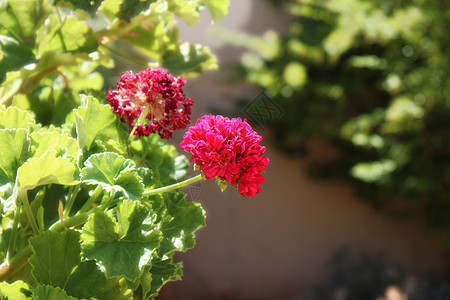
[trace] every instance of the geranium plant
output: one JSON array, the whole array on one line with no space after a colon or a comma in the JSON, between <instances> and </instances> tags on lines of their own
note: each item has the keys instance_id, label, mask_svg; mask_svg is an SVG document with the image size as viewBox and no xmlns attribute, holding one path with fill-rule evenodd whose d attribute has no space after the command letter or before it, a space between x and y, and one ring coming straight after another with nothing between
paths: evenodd
<instances>
[{"instance_id":1,"label":"geranium plant","mask_svg":"<svg viewBox=\"0 0 450 300\"><path fill-rule=\"evenodd\" d=\"M56 299L90 298L101 299L147 299L155 296L166 281L179 279L181 275L181 264L172 262L175 251L184 251L194 246L194 232L205 225L205 215L199 203L185 201L185 195L179 189L198 180L215 178L223 190L228 180L242 195L255 196L264 180L262 174L269 160L263 155L265 148L258 143L262 140L244 120L209 115L202 117L185 135L180 147L193 154L192 160L200 170L200 175L183 180L188 163L183 156L178 156L174 147L166 144L162 138L168 138L172 130L183 128L188 124L192 100L184 96L182 89L185 81L175 78L164 69L147 69L137 74L123 73L116 90L109 90L108 100L112 105L102 104L92 96L82 96L82 104L72 112L61 126L44 127L35 121L31 113L12 106L0 110L0 167L2 214L2 230L0 252L6 258L0 266L0 279L12 283L0 283L0 294L11 298Z\"/></svg>"},{"instance_id":2,"label":"geranium plant","mask_svg":"<svg viewBox=\"0 0 450 300\"><path fill-rule=\"evenodd\" d=\"M30 0L24 1L6 0L0 2L0 197L1 206L0 243L0 299L152 299L166 282L180 279L182 274L181 263L173 263L174 252L191 249L195 245L194 232L205 225L205 213L199 203L188 202L180 189L198 180L215 178L222 188L229 182L243 195L252 196L259 192L268 159L263 157L264 147L259 145L261 139L244 120L206 116L187 132L181 147L192 154L198 176L184 178L190 162L166 141L175 130L187 129L194 101L183 92L186 78L216 67L214 58L204 46L180 42L175 17L189 24L196 23L202 8L208 8L214 22L220 19L227 13L228 0L185 1L181 0L98 0L92 1ZM140 66L141 72L123 72L115 89L103 92L107 72L100 72L98 68L112 68L115 62L126 65Z\"/></svg>"}]
</instances>

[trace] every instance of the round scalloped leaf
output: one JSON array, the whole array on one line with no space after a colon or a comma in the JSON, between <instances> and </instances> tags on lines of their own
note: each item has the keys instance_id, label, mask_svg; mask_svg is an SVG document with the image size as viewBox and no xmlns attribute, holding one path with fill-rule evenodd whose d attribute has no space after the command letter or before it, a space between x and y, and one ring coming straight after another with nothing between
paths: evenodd
<instances>
[{"instance_id":1,"label":"round scalloped leaf","mask_svg":"<svg viewBox=\"0 0 450 300\"><path fill-rule=\"evenodd\" d=\"M67 295L65 291L58 287L56 287L45 285L41 285L31 290L32 294L32 299L35 300L67 300L78 300L75 298Z\"/></svg>"},{"instance_id":2,"label":"round scalloped leaf","mask_svg":"<svg viewBox=\"0 0 450 300\"><path fill-rule=\"evenodd\" d=\"M0 299L9 299L26 300L31 298L26 294L29 293L29 285L20 280L17 281L16 281L11 284L9 284L5 282L0 283Z\"/></svg>"},{"instance_id":3,"label":"round scalloped leaf","mask_svg":"<svg viewBox=\"0 0 450 300\"><path fill-rule=\"evenodd\" d=\"M103 152L105 153L93 154L84 163L85 167L81 171L81 178L84 183L91 184L100 185L104 190L109 191L114 190L123 192L127 197L133 200L141 199L144 187L142 181L142 180L135 170L135 164L131 159L126 159L122 156L111 152Z\"/></svg>"},{"instance_id":4,"label":"round scalloped leaf","mask_svg":"<svg viewBox=\"0 0 450 300\"><path fill-rule=\"evenodd\" d=\"M52 184L73 185L78 183L74 178L76 167L68 158L57 157L57 151L51 148L40 157L30 159L21 166L17 171L17 180L19 184L19 188L29 190L37 186Z\"/></svg>"},{"instance_id":5,"label":"round scalloped leaf","mask_svg":"<svg viewBox=\"0 0 450 300\"><path fill-rule=\"evenodd\" d=\"M159 246L161 238L161 233L154 222L156 215L148 210L145 206L129 201L121 203L109 214L102 212L96 212L90 216L87 223L83 226L81 235L82 245L82 255L84 259L92 259L96 261L101 270L103 270L107 277L118 277L123 276L130 280L135 280L140 277L143 267L151 263L152 254Z\"/></svg>"},{"instance_id":6,"label":"round scalloped leaf","mask_svg":"<svg viewBox=\"0 0 450 300\"><path fill-rule=\"evenodd\" d=\"M0 129L4 128L13 129L28 129L35 126L35 121L32 116L29 112L17 108L12 105L5 110L0 107Z\"/></svg>"}]
</instances>

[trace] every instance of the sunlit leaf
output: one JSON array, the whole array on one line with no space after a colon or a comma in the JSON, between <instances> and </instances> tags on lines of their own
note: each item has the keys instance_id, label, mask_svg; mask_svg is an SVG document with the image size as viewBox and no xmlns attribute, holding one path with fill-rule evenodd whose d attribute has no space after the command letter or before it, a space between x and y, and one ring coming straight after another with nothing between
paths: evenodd
<instances>
[{"instance_id":1,"label":"sunlit leaf","mask_svg":"<svg viewBox=\"0 0 450 300\"><path fill-rule=\"evenodd\" d=\"M94 141L98 140L106 142L111 139L118 141L120 141L123 134L120 130L117 117L112 111L110 106L106 105L101 105L96 99L91 96L83 96L82 99L84 105L75 110L74 114L76 125L78 145L80 149L85 147L89 149Z\"/></svg>"},{"instance_id":2,"label":"sunlit leaf","mask_svg":"<svg viewBox=\"0 0 450 300\"><path fill-rule=\"evenodd\" d=\"M0 298L3 299L11 299L24 300L31 299L28 294L29 292L29 288L28 284L20 280L16 281L11 284L9 284L5 282L0 283Z\"/></svg>"},{"instance_id":3,"label":"sunlit leaf","mask_svg":"<svg viewBox=\"0 0 450 300\"><path fill-rule=\"evenodd\" d=\"M72 53L80 53L82 52L89 53L96 50L97 46L97 41L90 27L86 23L85 21L80 21L69 15L63 15L64 21L62 27L56 14L52 14L47 19L45 23L37 33L37 41L39 46L37 49L37 56L39 57L47 51L62 51Z\"/></svg>"},{"instance_id":4,"label":"sunlit leaf","mask_svg":"<svg viewBox=\"0 0 450 300\"><path fill-rule=\"evenodd\" d=\"M17 171L17 181L21 189L32 189L37 186L49 184L55 184L72 185L77 183L74 178L76 167L68 158L57 157L57 151L53 149L46 151L41 157L33 158L24 163Z\"/></svg>"},{"instance_id":5,"label":"sunlit leaf","mask_svg":"<svg viewBox=\"0 0 450 300\"><path fill-rule=\"evenodd\" d=\"M224 18L228 11L229 4L229 0L203 0L202 2L208 9L214 22L216 22Z\"/></svg>"},{"instance_id":6,"label":"sunlit leaf","mask_svg":"<svg viewBox=\"0 0 450 300\"><path fill-rule=\"evenodd\" d=\"M6 12L10 15L12 20L8 22L8 29L15 29L17 34L16 36L20 37L22 41L28 41L33 40L35 35L36 29L46 15L46 10L48 9L48 5L45 1L33 0L23 0L19 1L11 0L1 1L6 3Z\"/></svg>"},{"instance_id":7,"label":"sunlit leaf","mask_svg":"<svg viewBox=\"0 0 450 300\"><path fill-rule=\"evenodd\" d=\"M186 77L199 75L205 70L217 69L216 59L211 53L208 47L189 43L182 43L179 48L172 52L168 52L163 56L162 67L166 68L173 74L178 76L182 74Z\"/></svg>"},{"instance_id":8,"label":"sunlit leaf","mask_svg":"<svg viewBox=\"0 0 450 300\"><path fill-rule=\"evenodd\" d=\"M45 153L48 149L53 148L67 148L67 154L72 156L73 158L77 158L78 149L77 142L74 138L69 137L68 135L62 134L56 131L50 132L51 131L41 132L34 132L30 134L31 145L35 147L34 157L39 157Z\"/></svg>"},{"instance_id":9,"label":"sunlit leaf","mask_svg":"<svg viewBox=\"0 0 450 300\"><path fill-rule=\"evenodd\" d=\"M192 25L199 21L199 5L198 1L171 0L167 0L168 4L169 10L182 20L188 25Z\"/></svg>"},{"instance_id":10,"label":"sunlit leaf","mask_svg":"<svg viewBox=\"0 0 450 300\"><path fill-rule=\"evenodd\" d=\"M0 129L4 128L15 129L28 129L34 126L35 121L31 115L28 111L21 110L15 107L11 106L5 110L0 107Z\"/></svg>"}]
</instances>

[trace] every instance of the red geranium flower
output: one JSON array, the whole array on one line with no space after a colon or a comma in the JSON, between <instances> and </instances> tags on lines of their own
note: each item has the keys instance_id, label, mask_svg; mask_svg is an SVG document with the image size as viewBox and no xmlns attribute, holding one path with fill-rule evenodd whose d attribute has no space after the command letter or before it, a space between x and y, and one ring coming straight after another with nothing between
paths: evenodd
<instances>
[{"instance_id":1,"label":"red geranium flower","mask_svg":"<svg viewBox=\"0 0 450 300\"><path fill-rule=\"evenodd\" d=\"M113 111L119 115L122 121L129 125L131 131L136 127L134 134L140 136L146 136L157 132L163 138L171 138L173 130L184 129L190 122L191 107L193 103L191 98L185 99L182 88L186 82L181 77L175 78L166 69L160 68L148 68L136 74L129 72L124 72L121 76L120 80L117 84L117 88L108 92L107 99L112 106ZM145 115L142 124L133 124L139 118L144 111Z\"/></svg>"},{"instance_id":2,"label":"red geranium flower","mask_svg":"<svg viewBox=\"0 0 450 300\"><path fill-rule=\"evenodd\" d=\"M252 197L261 191L260 185L265 181L262 175L266 167L269 162L269 158L262 156L265 150L264 146L258 144L263 138L257 134L246 121L239 118L235 118L231 119L221 116L206 115L199 119L195 126L190 127L179 147L193 154L191 159L205 174L206 179L216 178L225 181L229 182L236 187L241 195Z\"/></svg>"}]
</instances>

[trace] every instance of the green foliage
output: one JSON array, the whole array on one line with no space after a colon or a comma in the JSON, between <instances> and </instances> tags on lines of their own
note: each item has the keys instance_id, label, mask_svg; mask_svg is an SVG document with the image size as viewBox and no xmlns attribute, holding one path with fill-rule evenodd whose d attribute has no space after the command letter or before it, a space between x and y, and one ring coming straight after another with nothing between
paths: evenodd
<instances>
[{"instance_id":1,"label":"green foliage","mask_svg":"<svg viewBox=\"0 0 450 300\"><path fill-rule=\"evenodd\" d=\"M97 212L91 216L83 227L81 236L83 255L84 259L95 259L100 268L104 270L107 277L112 277L123 276L130 280L134 280L138 278L144 265L149 264L154 250L159 247L161 237L161 233L157 228L155 222L156 216L150 213L146 207L129 201L121 203L109 214L102 212Z\"/></svg>"},{"instance_id":2,"label":"green foliage","mask_svg":"<svg viewBox=\"0 0 450 300\"><path fill-rule=\"evenodd\" d=\"M38 121L45 125L52 123L58 125L64 122L65 116L80 103L79 92L86 92L89 88L101 89L104 81L103 77L97 70L100 66L110 68L115 66L110 54L143 67L162 66L169 69L172 74L190 76L201 74L203 70L216 68L215 59L207 47L189 43L181 43L174 18L176 16L190 25L198 21L200 9L207 7L216 22L226 15L229 0L188 1L180 0L166 2L162 0L148 1L103 0L93 1L49 1L31 0L23 1L7 0L0 3L0 84L0 104L13 104L24 109L31 109L38 117Z\"/></svg>"},{"instance_id":3,"label":"green foliage","mask_svg":"<svg viewBox=\"0 0 450 300\"><path fill-rule=\"evenodd\" d=\"M318 138L337 151L336 159L311 165L312 175L344 180L355 185L361 196L391 216L425 218L428 227L450 229L450 204L448 194L450 183L450 166L448 125L450 118L450 56L450 45L446 30L450 25L447 1L394 1L340 0L335 1L272 1L283 3L290 20L288 31L273 38L273 32L258 40L250 39L250 47L260 53L248 53L242 57L242 67L247 81L265 89L267 95L283 109L284 117L276 119L268 113L259 121L268 125L273 131L276 145L291 154L303 155L309 152L312 139Z\"/></svg>"},{"instance_id":4,"label":"green foliage","mask_svg":"<svg viewBox=\"0 0 450 300\"><path fill-rule=\"evenodd\" d=\"M4 213L15 209L18 216L18 228L11 227L11 222L3 222L2 236L9 237L12 229L15 233L14 252L33 251L29 261L34 281L39 287L29 290L25 297L65 297L109 299L126 299L139 294L145 299L154 297L166 281L181 279L181 265L173 264L172 258L175 251L185 251L194 246L194 232L206 224L204 212L199 204L186 201L183 193L172 193L143 197L143 191L161 186L163 182L171 182L182 179L186 171L187 164L180 163L175 149L158 138L153 136L129 143L123 140L123 147L112 147L116 152L105 151L108 144L127 133L115 120L96 130L89 113L79 114L75 120L69 117L63 127L41 127L26 113L22 123L17 121L17 109L4 110L5 119L11 120L11 127L26 127L32 125L29 129L0 128L1 196ZM83 107L78 108L74 113L95 111L100 120L106 112L94 97L87 97ZM72 229L59 234L61 221L68 222L67 227L83 225L80 233ZM11 286L0 287L2 294L17 293L19 282ZM30 238L30 226L35 230L33 223L37 224L36 235ZM28 212L26 207L30 196L34 197ZM73 206L81 211L73 215L69 212ZM90 128L88 138L80 125ZM154 159L146 168L149 155Z\"/></svg>"},{"instance_id":5,"label":"green foliage","mask_svg":"<svg viewBox=\"0 0 450 300\"><path fill-rule=\"evenodd\" d=\"M153 299L167 281L182 279L181 263L173 264L175 251L185 251L195 245L194 232L205 225L205 214L200 204L186 201L183 193L173 192L182 185L169 186L184 180L189 163L185 157L178 155L175 147L155 135L130 142L128 128L104 101L105 70L114 67L113 58L142 67L166 67L173 75L196 76L208 69L216 69L216 60L207 47L180 41L176 17L190 25L197 22L201 9L208 9L214 21L220 20L227 12L228 0L185 1L181 0L107 0L83 1L61 0L46 1L36 0L0 0L0 198L1 202L0 273L0 299L98 299L102 300Z\"/></svg>"}]
</instances>

